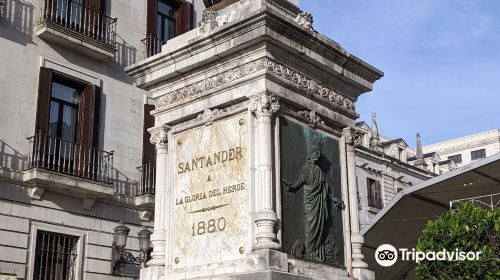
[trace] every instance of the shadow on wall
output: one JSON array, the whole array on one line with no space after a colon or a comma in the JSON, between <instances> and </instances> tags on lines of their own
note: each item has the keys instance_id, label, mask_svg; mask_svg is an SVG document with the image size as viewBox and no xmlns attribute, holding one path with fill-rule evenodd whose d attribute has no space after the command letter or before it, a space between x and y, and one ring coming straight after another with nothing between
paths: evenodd
<instances>
[{"instance_id":1,"label":"shadow on wall","mask_svg":"<svg viewBox=\"0 0 500 280\"><path fill-rule=\"evenodd\" d=\"M27 160L28 160L27 156L14 149L14 148L6 143L2 140L0 140L0 168L18 171L22 171L27 164Z\"/></svg>"},{"instance_id":2,"label":"shadow on wall","mask_svg":"<svg viewBox=\"0 0 500 280\"><path fill-rule=\"evenodd\" d=\"M122 195L129 196L136 196L138 192L138 182L126 176L126 175L115 168L113 168L113 184L115 193Z\"/></svg>"},{"instance_id":3,"label":"shadow on wall","mask_svg":"<svg viewBox=\"0 0 500 280\"><path fill-rule=\"evenodd\" d=\"M116 45L117 51L115 55L115 60L118 65L122 68L124 68L135 63L136 61L137 49L131 45L126 42L121 36L117 35Z\"/></svg>"},{"instance_id":4,"label":"shadow on wall","mask_svg":"<svg viewBox=\"0 0 500 280\"><path fill-rule=\"evenodd\" d=\"M35 44L32 40L33 32L34 5L23 0L0 0L0 2L4 3L2 7L0 7L0 37L22 45Z\"/></svg>"}]
</instances>

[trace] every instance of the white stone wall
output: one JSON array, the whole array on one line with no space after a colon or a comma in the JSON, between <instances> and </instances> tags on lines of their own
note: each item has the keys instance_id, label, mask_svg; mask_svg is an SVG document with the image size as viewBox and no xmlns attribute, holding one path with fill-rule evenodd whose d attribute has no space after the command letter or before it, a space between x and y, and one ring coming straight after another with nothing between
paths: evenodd
<instances>
[{"instance_id":1,"label":"white stone wall","mask_svg":"<svg viewBox=\"0 0 500 280\"><path fill-rule=\"evenodd\" d=\"M471 156L471 152L485 148L486 156L487 157L500 152L500 129L496 129L488 131L453 139L446 141L424 146L423 147L424 153L433 152L437 152L441 158L441 160L446 160L450 156L461 154L462 156L462 163L458 163L457 166L460 167L468 164L472 162Z\"/></svg>"},{"instance_id":2,"label":"white stone wall","mask_svg":"<svg viewBox=\"0 0 500 280\"><path fill-rule=\"evenodd\" d=\"M33 244L31 237L34 224L48 225L63 231L70 230L83 233L83 246L82 279L116 279L110 276L111 247L113 239L113 229L122 221L131 228L127 248L137 255L138 246L137 233L141 225L153 225L141 220L141 212L134 210L128 204L120 204L111 198L106 200L97 200L90 210L84 210L81 198L45 190L42 200L34 200L29 197L30 188L21 182L20 175L26 162L29 146L26 138L34 135L38 89L39 69L42 65L102 86L102 92L99 136L100 148L106 151L114 151L114 175L116 192L130 194L140 177L136 167L141 165L144 92L133 86L132 80L122 69L127 66L145 58L144 47L141 41L145 36L146 1L106 0L106 15L118 18L116 44L118 50L114 59L102 62L68 48L39 38L35 33L35 25L39 23L43 0L8 0L0 15L0 188L0 272L16 274L19 279L27 279L31 267L29 263L33 255L29 251Z\"/></svg>"},{"instance_id":3,"label":"white stone wall","mask_svg":"<svg viewBox=\"0 0 500 280\"><path fill-rule=\"evenodd\" d=\"M430 178L426 173L408 164L400 162L394 159L387 157L382 158L372 154L367 153L358 149L356 152L356 171L358 187L359 213L359 220L361 228L369 223L372 218L379 212L375 209L368 207L368 199L367 178L371 178L380 182L382 199L384 206L388 204L397 194L397 187L404 189Z\"/></svg>"}]
</instances>

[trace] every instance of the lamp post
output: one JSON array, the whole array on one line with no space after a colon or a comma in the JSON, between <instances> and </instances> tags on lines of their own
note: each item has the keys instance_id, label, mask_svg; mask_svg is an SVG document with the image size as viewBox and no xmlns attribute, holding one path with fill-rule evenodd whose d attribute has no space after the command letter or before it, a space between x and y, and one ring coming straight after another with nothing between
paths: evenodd
<instances>
[{"instance_id":1,"label":"lamp post","mask_svg":"<svg viewBox=\"0 0 500 280\"><path fill-rule=\"evenodd\" d=\"M111 270L113 275L117 275L119 270L127 264L131 264L140 265L141 268L144 268L146 264L150 257L149 255L151 250L150 245L150 235L153 233L145 227L140 231L138 233L140 254L136 258L130 252L125 249L128 236L130 229L126 226L122 224L114 228L114 240L112 245L112 249Z\"/></svg>"}]
</instances>

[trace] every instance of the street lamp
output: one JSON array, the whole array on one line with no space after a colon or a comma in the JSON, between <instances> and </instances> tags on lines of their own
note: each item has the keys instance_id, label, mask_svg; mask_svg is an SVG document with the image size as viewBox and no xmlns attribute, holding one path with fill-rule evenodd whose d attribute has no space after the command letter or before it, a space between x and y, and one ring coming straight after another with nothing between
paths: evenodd
<instances>
[{"instance_id":1,"label":"street lamp","mask_svg":"<svg viewBox=\"0 0 500 280\"><path fill-rule=\"evenodd\" d=\"M140 254L136 258L130 252L125 249L128 236L130 229L126 226L122 224L114 228L114 240L112 246L112 250L111 269L113 275L117 275L118 271L122 268L127 264L131 264L140 265L142 269L146 266L146 262L150 259L150 236L152 232L145 227L140 231L138 233Z\"/></svg>"}]
</instances>

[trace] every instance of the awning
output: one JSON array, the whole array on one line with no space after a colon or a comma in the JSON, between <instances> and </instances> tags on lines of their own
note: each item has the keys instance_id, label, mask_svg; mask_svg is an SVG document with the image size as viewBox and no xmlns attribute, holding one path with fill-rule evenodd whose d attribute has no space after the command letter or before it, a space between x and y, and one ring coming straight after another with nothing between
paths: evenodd
<instances>
[{"instance_id":1,"label":"awning","mask_svg":"<svg viewBox=\"0 0 500 280\"><path fill-rule=\"evenodd\" d=\"M450 209L450 201L500 193L500 153L497 154L428 180L402 191L393 198L361 231L365 241L363 252L370 269L375 271L377 279L387 280L398 279L415 279L414 262L405 262L398 260L396 264L390 267L383 267L377 264L374 257L375 249L382 244L390 244L397 248L415 248L417 241L427 221L435 218Z\"/></svg>"}]
</instances>

